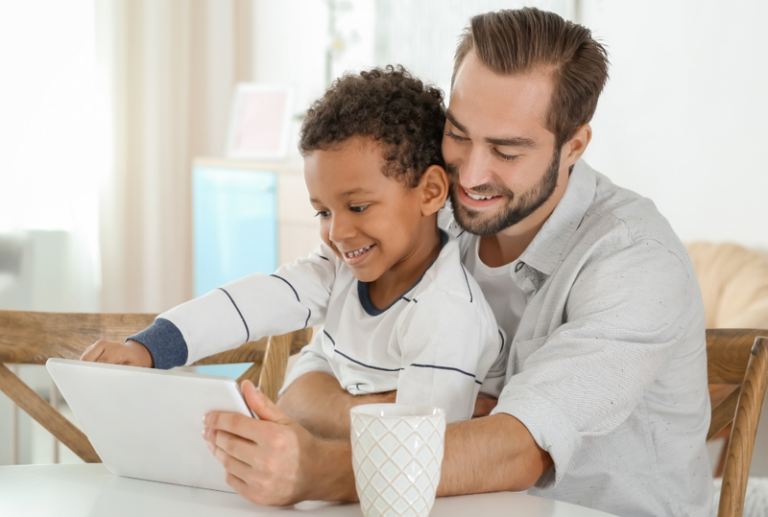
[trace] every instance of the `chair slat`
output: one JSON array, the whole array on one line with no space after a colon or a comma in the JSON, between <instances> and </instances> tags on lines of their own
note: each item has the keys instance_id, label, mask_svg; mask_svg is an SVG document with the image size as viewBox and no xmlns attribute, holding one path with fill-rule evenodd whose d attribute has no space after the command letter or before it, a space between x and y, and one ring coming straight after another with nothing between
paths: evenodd
<instances>
[{"instance_id":1,"label":"chair slat","mask_svg":"<svg viewBox=\"0 0 768 517\"><path fill-rule=\"evenodd\" d=\"M709 384L739 384L743 381L745 372L749 361L752 344L757 337L768 335L768 330L742 329L712 329L707 331L707 348Z\"/></svg>"},{"instance_id":2,"label":"chair slat","mask_svg":"<svg viewBox=\"0 0 768 517\"><path fill-rule=\"evenodd\" d=\"M258 386L261 374L262 368L262 363L257 364L255 363L244 372L239 377L236 382L237 382L238 386L241 385L244 380L249 380L256 386Z\"/></svg>"},{"instance_id":3,"label":"chair slat","mask_svg":"<svg viewBox=\"0 0 768 517\"><path fill-rule=\"evenodd\" d=\"M0 363L0 391L3 392L23 410L33 418L71 450L87 463L100 463L101 461L85 434L76 427L15 375L4 365Z\"/></svg>"},{"instance_id":4,"label":"chair slat","mask_svg":"<svg viewBox=\"0 0 768 517\"><path fill-rule=\"evenodd\" d=\"M278 393L284 381L286 367L290 351L293 338L291 334L285 334L283 335L270 337L267 352L258 387L272 402L277 402L278 397Z\"/></svg>"},{"instance_id":5,"label":"chair slat","mask_svg":"<svg viewBox=\"0 0 768 517\"><path fill-rule=\"evenodd\" d=\"M151 314L48 313L44 312L11 311L0 311L0 363L21 364L43 364L51 357L77 359L87 347L101 339L121 342L124 338L149 326L154 321L155 315Z\"/></svg>"},{"instance_id":6,"label":"chair slat","mask_svg":"<svg viewBox=\"0 0 768 517\"><path fill-rule=\"evenodd\" d=\"M241 363L262 363L267 349L268 338L265 337L257 341L248 342L237 348L206 357L194 363L193 366L228 364Z\"/></svg>"},{"instance_id":7,"label":"chair slat","mask_svg":"<svg viewBox=\"0 0 768 517\"><path fill-rule=\"evenodd\" d=\"M738 399L740 394L740 390L733 391L724 399L712 409L712 414L710 426L706 440L708 441L733 421L737 406Z\"/></svg>"}]
</instances>

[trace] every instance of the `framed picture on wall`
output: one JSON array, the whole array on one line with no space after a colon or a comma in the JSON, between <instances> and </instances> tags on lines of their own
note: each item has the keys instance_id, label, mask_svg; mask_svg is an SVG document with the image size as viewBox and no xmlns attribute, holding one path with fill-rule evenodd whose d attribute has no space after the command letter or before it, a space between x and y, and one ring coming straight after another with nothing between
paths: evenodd
<instances>
[{"instance_id":1,"label":"framed picture on wall","mask_svg":"<svg viewBox=\"0 0 768 517\"><path fill-rule=\"evenodd\" d=\"M290 139L291 117L294 107L294 92L290 87L282 85L239 83L236 89L232 104L226 148L227 157L246 159L279 159L288 157L288 147Z\"/></svg>"}]
</instances>

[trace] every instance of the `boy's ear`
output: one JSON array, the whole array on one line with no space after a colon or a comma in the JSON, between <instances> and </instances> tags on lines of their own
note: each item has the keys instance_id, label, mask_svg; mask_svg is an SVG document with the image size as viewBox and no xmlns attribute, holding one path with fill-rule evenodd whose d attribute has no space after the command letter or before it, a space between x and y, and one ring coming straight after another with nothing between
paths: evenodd
<instances>
[{"instance_id":1,"label":"boy's ear","mask_svg":"<svg viewBox=\"0 0 768 517\"><path fill-rule=\"evenodd\" d=\"M422 211L422 215L427 216L436 213L445 203L449 190L449 182L447 174L444 168L438 165L432 165L426 170L421 179L419 186L421 191Z\"/></svg>"}]
</instances>

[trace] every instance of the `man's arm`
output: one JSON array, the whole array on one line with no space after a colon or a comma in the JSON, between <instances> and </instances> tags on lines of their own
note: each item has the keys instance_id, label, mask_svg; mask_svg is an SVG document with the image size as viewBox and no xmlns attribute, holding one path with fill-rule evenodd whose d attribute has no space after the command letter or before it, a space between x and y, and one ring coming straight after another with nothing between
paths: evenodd
<instances>
[{"instance_id":1,"label":"man's arm","mask_svg":"<svg viewBox=\"0 0 768 517\"><path fill-rule=\"evenodd\" d=\"M357 500L349 443L322 440L314 436L274 405L249 382L244 382L243 393L248 404L258 416L258 420L237 414L216 412L207 415L205 436L214 455L227 471L227 481L240 495L257 504L280 505L294 504L303 500ZM523 490L531 487L552 464L548 454L537 447L529 431L516 418L503 414L450 425L447 429L444 461L438 494L442 496L503 490Z\"/></svg>"},{"instance_id":2,"label":"man's arm","mask_svg":"<svg viewBox=\"0 0 768 517\"><path fill-rule=\"evenodd\" d=\"M328 440L339 440L350 441L350 423L349 412L352 407L364 404L395 402L396 392L392 391L378 394L354 396L342 388L336 378L328 373L315 371L304 374L292 383L279 400L277 406L288 416L317 437Z\"/></svg>"},{"instance_id":3,"label":"man's arm","mask_svg":"<svg viewBox=\"0 0 768 517\"><path fill-rule=\"evenodd\" d=\"M446 496L501 491L522 491L532 487L536 482L553 464L550 455L539 447L526 427L518 419L506 414L496 414L491 416L455 423L446 428L445 449L440 483L437 492L437 496Z\"/></svg>"}]
</instances>

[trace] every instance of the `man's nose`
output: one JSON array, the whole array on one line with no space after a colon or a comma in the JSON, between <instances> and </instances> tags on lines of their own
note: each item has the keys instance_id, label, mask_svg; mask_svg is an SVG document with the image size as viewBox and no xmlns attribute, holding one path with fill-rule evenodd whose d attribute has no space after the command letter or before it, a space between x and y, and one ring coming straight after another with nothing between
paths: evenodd
<instances>
[{"instance_id":1,"label":"man's nose","mask_svg":"<svg viewBox=\"0 0 768 517\"><path fill-rule=\"evenodd\" d=\"M461 186L468 188L489 183L493 183L493 176L489 153L484 149L479 146L474 146L468 155L462 166L459 167L459 176Z\"/></svg>"},{"instance_id":2,"label":"man's nose","mask_svg":"<svg viewBox=\"0 0 768 517\"><path fill-rule=\"evenodd\" d=\"M329 239L335 243L340 243L353 237L356 235L356 230L350 219L349 214L337 214L332 215L329 233Z\"/></svg>"}]
</instances>

